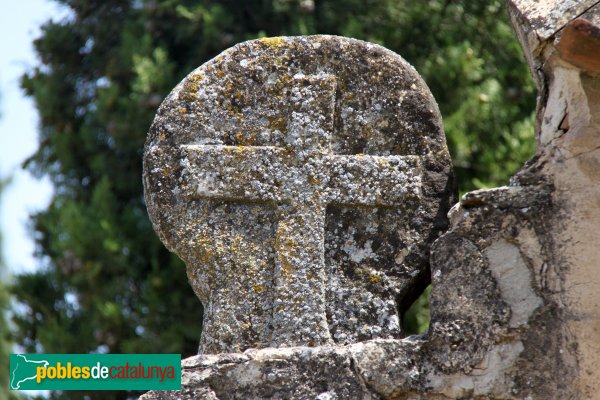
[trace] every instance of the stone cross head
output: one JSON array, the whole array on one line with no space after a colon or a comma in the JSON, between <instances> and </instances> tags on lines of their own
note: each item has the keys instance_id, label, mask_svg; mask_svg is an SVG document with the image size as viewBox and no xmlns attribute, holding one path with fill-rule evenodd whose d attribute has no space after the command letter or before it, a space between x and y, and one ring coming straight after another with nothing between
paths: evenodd
<instances>
[{"instance_id":1,"label":"stone cross head","mask_svg":"<svg viewBox=\"0 0 600 400\"><path fill-rule=\"evenodd\" d=\"M186 262L189 280L204 306L204 322L200 351L207 353L241 351L252 347L343 344L374 338L401 338L400 316L428 282L428 246L446 226L446 213L454 198L450 161L437 107L427 88L414 69L395 53L373 44L334 36L313 36L261 39L239 44L198 68L185 78L164 101L151 128L145 150L144 173L147 206L155 228L164 243Z\"/></svg>"}]
</instances>

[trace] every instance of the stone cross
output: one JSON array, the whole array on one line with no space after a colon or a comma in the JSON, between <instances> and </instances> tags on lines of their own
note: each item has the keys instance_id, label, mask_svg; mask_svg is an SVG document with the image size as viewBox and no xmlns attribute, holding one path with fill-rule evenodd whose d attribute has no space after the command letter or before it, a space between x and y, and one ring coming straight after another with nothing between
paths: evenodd
<instances>
[{"instance_id":1,"label":"stone cross","mask_svg":"<svg viewBox=\"0 0 600 400\"><path fill-rule=\"evenodd\" d=\"M316 221L304 215L323 209L308 204L324 204L322 246L327 327L334 345L312 347L266 348L237 353L197 355L182 361L182 391L148 391L141 399L291 398L301 399L598 399L600 390L600 290L598 231L600 218L600 4L595 0L508 0L508 10L539 89L536 134L538 150L506 186L467 193L449 213L451 227L431 245L431 319L428 334L396 339L390 300L401 310L411 301L410 288L418 287L429 243L443 224L449 179L443 140L435 122L438 114L422 84L398 56L362 42L331 37L269 39L240 44L191 74L166 100L152 128L146 149L145 176L149 211L164 242L187 262L190 280L206 307L202 351L215 352L254 346L287 345L270 326L282 310L274 310L277 260L296 225L286 231L283 239L276 238L282 225L299 210L303 219L297 229L306 230ZM389 197L386 189L360 205L347 193L336 200L331 196L339 190L387 187L401 170L400 180L410 187L415 177L417 196ZM417 160L415 165L398 167L383 179L381 169L366 167L361 152L367 160L382 160L392 156ZM295 139L309 136L319 143L294 147ZM246 151L253 154L234 162L225 154ZM343 169L352 176L343 185L333 184ZM294 95L305 87L313 87L321 102L306 94ZM297 120L317 121L318 135ZM205 154L193 159L193 148L205 153L220 152L218 159ZM346 160L339 173L332 165L338 156ZM328 94L330 76L335 80L335 96ZM355 173L353 160L359 163L366 176ZM320 106L334 96L334 107ZM258 156L268 148L279 154ZM294 256L304 249L293 244ZM259 190L266 181L267 195Z\"/></svg>"},{"instance_id":2,"label":"stone cross","mask_svg":"<svg viewBox=\"0 0 600 400\"><path fill-rule=\"evenodd\" d=\"M156 229L167 246L187 262L189 279L205 307L201 352L239 351L252 347L350 343L361 339L401 337L400 315L427 281L427 247L445 225L445 212L452 199L450 164L435 103L417 73L397 55L380 47L355 40L326 36L263 39L237 45L193 72L165 100L150 131L145 157L145 183L148 208Z\"/></svg>"}]
</instances>

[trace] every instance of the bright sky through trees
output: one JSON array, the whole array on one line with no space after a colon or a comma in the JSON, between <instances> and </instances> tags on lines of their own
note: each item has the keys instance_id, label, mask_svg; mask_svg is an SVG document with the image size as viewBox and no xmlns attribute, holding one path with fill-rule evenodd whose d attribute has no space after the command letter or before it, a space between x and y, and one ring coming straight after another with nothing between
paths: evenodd
<instances>
[{"instance_id":1,"label":"bright sky through trees","mask_svg":"<svg viewBox=\"0 0 600 400\"><path fill-rule=\"evenodd\" d=\"M28 215L32 211L46 207L52 192L51 185L48 179L38 180L20 168L20 164L37 149L37 127L38 117L32 101L26 98L19 86L20 76L36 63L32 42L40 33L40 25L50 18L55 18L65 14L54 2L40 0L25 0L16 2L6 2L0 9L0 30L2 39L0 43L0 117L0 177L12 176L12 184L6 188L0 207L0 228L4 234L3 253L9 268L18 271L35 269L35 261L33 257L33 241L27 232Z\"/></svg>"}]
</instances>

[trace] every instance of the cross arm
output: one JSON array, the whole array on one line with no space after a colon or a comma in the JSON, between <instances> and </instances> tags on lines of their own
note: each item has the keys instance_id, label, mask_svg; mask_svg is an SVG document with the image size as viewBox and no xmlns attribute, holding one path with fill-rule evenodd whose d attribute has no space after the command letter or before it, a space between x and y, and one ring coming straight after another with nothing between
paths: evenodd
<instances>
[{"instance_id":1,"label":"cross arm","mask_svg":"<svg viewBox=\"0 0 600 400\"><path fill-rule=\"evenodd\" d=\"M348 204L368 206L393 206L400 205L407 200L420 196L421 192L421 164L419 156L395 156L345 155L335 155L330 158L331 168L331 176L329 184L330 202L334 204Z\"/></svg>"},{"instance_id":2,"label":"cross arm","mask_svg":"<svg viewBox=\"0 0 600 400\"><path fill-rule=\"evenodd\" d=\"M188 196L198 199L203 198L239 201L275 202L279 203L285 200L281 180L289 173L285 161L288 156L286 150L282 148L266 146L262 147L199 145L185 145L180 147L183 153L182 161L184 185Z\"/></svg>"}]
</instances>

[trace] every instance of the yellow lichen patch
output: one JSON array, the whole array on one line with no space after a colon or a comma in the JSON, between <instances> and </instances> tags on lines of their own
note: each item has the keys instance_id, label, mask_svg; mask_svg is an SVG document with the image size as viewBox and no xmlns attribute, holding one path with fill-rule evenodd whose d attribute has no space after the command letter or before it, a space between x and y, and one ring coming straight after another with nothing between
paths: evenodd
<instances>
[{"instance_id":1,"label":"yellow lichen patch","mask_svg":"<svg viewBox=\"0 0 600 400\"><path fill-rule=\"evenodd\" d=\"M282 274L284 277L289 279L292 275L293 270L294 272L294 267L292 263L289 262L287 257L283 254L279 254L279 259L282 269Z\"/></svg>"},{"instance_id":2,"label":"yellow lichen patch","mask_svg":"<svg viewBox=\"0 0 600 400\"><path fill-rule=\"evenodd\" d=\"M187 80L194 83L197 83L203 80L205 76L203 73L199 73L189 76Z\"/></svg>"},{"instance_id":3,"label":"yellow lichen patch","mask_svg":"<svg viewBox=\"0 0 600 400\"><path fill-rule=\"evenodd\" d=\"M253 288L255 292L260 293L264 292L266 289L264 285L255 284L254 286L253 284Z\"/></svg>"},{"instance_id":4,"label":"yellow lichen patch","mask_svg":"<svg viewBox=\"0 0 600 400\"><path fill-rule=\"evenodd\" d=\"M269 118L268 116L269 126L267 127L273 131L277 130L284 134L288 133L287 132L287 121L283 118L279 116L270 116Z\"/></svg>"},{"instance_id":5,"label":"yellow lichen patch","mask_svg":"<svg viewBox=\"0 0 600 400\"><path fill-rule=\"evenodd\" d=\"M185 107L180 107L176 109L179 114L186 114L187 112L187 108Z\"/></svg>"},{"instance_id":6,"label":"yellow lichen patch","mask_svg":"<svg viewBox=\"0 0 600 400\"><path fill-rule=\"evenodd\" d=\"M192 80L188 80L184 85L183 90L181 96L183 100L192 101L196 99L197 95L197 93L200 87L197 83Z\"/></svg>"},{"instance_id":7,"label":"yellow lichen patch","mask_svg":"<svg viewBox=\"0 0 600 400\"><path fill-rule=\"evenodd\" d=\"M244 92L240 90L236 90L233 94L233 98L236 100L241 101L243 101L245 97L245 93Z\"/></svg>"},{"instance_id":8,"label":"yellow lichen patch","mask_svg":"<svg viewBox=\"0 0 600 400\"><path fill-rule=\"evenodd\" d=\"M321 183L319 179L313 176L309 176L307 180L308 180L309 183L315 185L319 185Z\"/></svg>"},{"instance_id":9,"label":"yellow lichen patch","mask_svg":"<svg viewBox=\"0 0 600 400\"><path fill-rule=\"evenodd\" d=\"M222 94L224 99L225 99L222 103L223 108L233 117L236 117L240 122L244 120L244 116L241 111L243 107L247 102L246 94L242 91L236 89L236 84L230 80L223 84L223 90Z\"/></svg>"},{"instance_id":10,"label":"yellow lichen patch","mask_svg":"<svg viewBox=\"0 0 600 400\"><path fill-rule=\"evenodd\" d=\"M289 260L294 258L294 255L296 243L290 238L283 240L277 240L278 239L289 236L289 232L283 233L278 230L277 234L277 238L275 244L275 247L278 254L278 259L282 268L283 272L287 274L291 274L294 269L293 264Z\"/></svg>"},{"instance_id":11,"label":"yellow lichen patch","mask_svg":"<svg viewBox=\"0 0 600 400\"><path fill-rule=\"evenodd\" d=\"M266 45L270 47L278 47L283 45L285 41L285 38L281 36L277 37L273 37L263 38L259 39L259 42Z\"/></svg>"},{"instance_id":12,"label":"yellow lichen patch","mask_svg":"<svg viewBox=\"0 0 600 400\"><path fill-rule=\"evenodd\" d=\"M219 257L218 251L215 251L214 241L207 235L203 233L199 233L201 234L196 235L196 240L198 251L198 260L202 263L204 267L208 267L213 265L214 261ZM209 279L209 282L214 282L216 276L214 268L207 268L203 271Z\"/></svg>"},{"instance_id":13,"label":"yellow lichen patch","mask_svg":"<svg viewBox=\"0 0 600 400\"><path fill-rule=\"evenodd\" d=\"M238 252L243 249L245 244L244 242L244 238L241 234L237 234L232 237L230 245L230 249L233 253Z\"/></svg>"},{"instance_id":14,"label":"yellow lichen patch","mask_svg":"<svg viewBox=\"0 0 600 400\"><path fill-rule=\"evenodd\" d=\"M278 225L275 242L275 248L277 252L282 274L285 278L290 278L292 273L295 269L293 263L289 261L298 257L294 254L297 250L297 243L290 237L292 236L291 229L286 223L281 221Z\"/></svg>"},{"instance_id":15,"label":"yellow lichen patch","mask_svg":"<svg viewBox=\"0 0 600 400\"><path fill-rule=\"evenodd\" d=\"M342 93L342 97L345 102L349 102L353 101L356 97L355 93L353 92L346 92L347 86L344 82L337 82L337 87L338 91Z\"/></svg>"},{"instance_id":16,"label":"yellow lichen patch","mask_svg":"<svg viewBox=\"0 0 600 400\"><path fill-rule=\"evenodd\" d=\"M366 125L361 128L361 133L364 139L369 139L373 137L375 132L374 133L373 127L369 125Z\"/></svg>"},{"instance_id":17,"label":"yellow lichen patch","mask_svg":"<svg viewBox=\"0 0 600 400\"><path fill-rule=\"evenodd\" d=\"M197 94L195 93L186 92L182 94L182 100L187 101L193 101L197 98Z\"/></svg>"},{"instance_id":18,"label":"yellow lichen patch","mask_svg":"<svg viewBox=\"0 0 600 400\"><path fill-rule=\"evenodd\" d=\"M183 100L192 101L196 99L197 93L200 89L199 82L203 80L205 76L201 72L190 76L186 79L181 96Z\"/></svg>"},{"instance_id":19,"label":"yellow lichen patch","mask_svg":"<svg viewBox=\"0 0 600 400\"><path fill-rule=\"evenodd\" d=\"M250 331L252 330L252 326L249 322L245 322L241 324L240 327L242 330L243 331Z\"/></svg>"},{"instance_id":20,"label":"yellow lichen patch","mask_svg":"<svg viewBox=\"0 0 600 400\"><path fill-rule=\"evenodd\" d=\"M250 150L249 146L254 146L256 143L256 137L257 135L255 131L246 134L239 132L234 134L233 137L235 140L236 145L235 148L237 153L246 152Z\"/></svg>"},{"instance_id":21,"label":"yellow lichen patch","mask_svg":"<svg viewBox=\"0 0 600 400\"><path fill-rule=\"evenodd\" d=\"M280 74L275 83L275 87L279 92L281 97L286 93L286 89L292 85L294 80L291 75L283 73L285 74ZM281 57L276 60L281 66L284 61L289 61L289 57Z\"/></svg>"},{"instance_id":22,"label":"yellow lichen patch","mask_svg":"<svg viewBox=\"0 0 600 400\"><path fill-rule=\"evenodd\" d=\"M187 92L194 92L194 93L198 91L200 87L198 83L194 82L189 82L185 84L185 87L184 87Z\"/></svg>"},{"instance_id":23,"label":"yellow lichen patch","mask_svg":"<svg viewBox=\"0 0 600 400\"><path fill-rule=\"evenodd\" d=\"M223 95L226 97L231 97L232 93L234 89L234 85L232 81L228 81L224 84Z\"/></svg>"},{"instance_id":24,"label":"yellow lichen patch","mask_svg":"<svg viewBox=\"0 0 600 400\"><path fill-rule=\"evenodd\" d=\"M243 155L246 153L251 151L252 150L249 146L239 145L238 145L230 149L230 151L236 155ZM236 139L238 139L237 135L236 134Z\"/></svg>"},{"instance_id":25,"label":"yellow lichen patch","mask_svg":"<svg viewBox=\"0 0 600 400\"><path fill-rule=\"evenodd\" d=\"M247 135L246 142L247 145L252 146L256 145L257 141L258 131L259 130L255 128Z\"/></svg>"},{"instance_id":26,"label":"yellow lichen patch","mask_svg":"<svg viewBox=\"0 0 600 400\"><path fill-rule=\"evenodd\" d=\"M382 277L378 274L371 272L369 275L369 282L373 284L381 283L382 281Z\"/></svg>"}]
</instances>

